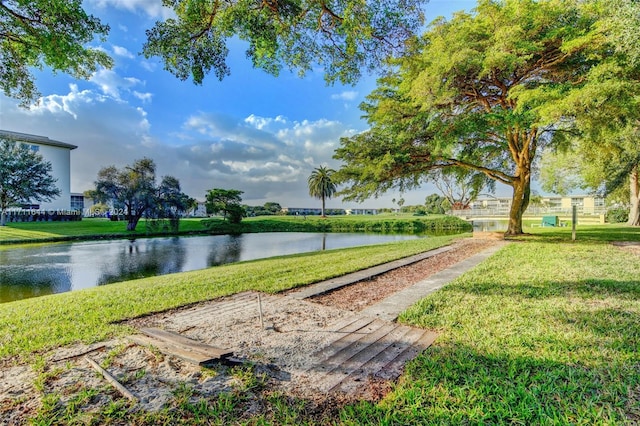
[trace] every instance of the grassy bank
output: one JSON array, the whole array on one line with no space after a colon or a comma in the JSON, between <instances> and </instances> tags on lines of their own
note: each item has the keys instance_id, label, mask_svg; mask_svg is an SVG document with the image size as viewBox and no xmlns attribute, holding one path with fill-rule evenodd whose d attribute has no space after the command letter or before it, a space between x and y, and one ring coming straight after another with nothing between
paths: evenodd
<instances>
[{"instance_id":1,"label":"grassy bank","mask_svg":"<svg viewBox=\"0 0 640 426\"><path fill-rule=\"evenodd\" d=\"M183 234L232 234L266 232L371 232L434 233L454 230L458 232L471 232L471 225L457 218L443 215L423 217L416 217L408 215L377 215L375 216L339 216L324 218L312 216L306 218L293 216L267 216L244 219L240 224L230 224L221 218L203 219L194 218L180 219L179 232L160 231L141 220L135 231L126 231L126 221L112 221L102 218L89 218L76 222L48 222L12 223L0 228L0 244L15 244L37 242L48 242L83 239L128 238Z\"/></svg>"}]
</instances>

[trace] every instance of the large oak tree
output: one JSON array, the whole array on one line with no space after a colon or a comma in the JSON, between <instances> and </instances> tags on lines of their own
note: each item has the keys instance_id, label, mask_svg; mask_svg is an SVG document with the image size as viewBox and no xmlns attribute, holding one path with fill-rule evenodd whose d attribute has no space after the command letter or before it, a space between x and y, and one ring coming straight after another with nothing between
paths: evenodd
<instances>
[{"instance_id":1,"label":"large oak tree","mask_svg":"<svg viewBox=\"0 0 640 426\"><path fill-rule=\"evenodd\" d=\"M532 175L535 169L536 156L541 148L559 141L573 123L562 118L550 122L542 112L580 87L586 74L597 60L590 49L597 34L594 30L594 19L580 12L577 2L549 0L513 0L497 1L481 0L473 13L456 13L451 20L440 19L432 23L424 36L415 42L413 52L397 60L394 70L379 80L378 86L362 107L371 126L368 131L350 138L343 138L335 156L345 163L336 178L351 185L342 193L348 199L362 199L379 194L394 186L403 189L420 186L434 169L459 168L482 173L493 180L514 188L507 235L522 234L522 216L530 201Z\"/></svg>"}]
</instances>

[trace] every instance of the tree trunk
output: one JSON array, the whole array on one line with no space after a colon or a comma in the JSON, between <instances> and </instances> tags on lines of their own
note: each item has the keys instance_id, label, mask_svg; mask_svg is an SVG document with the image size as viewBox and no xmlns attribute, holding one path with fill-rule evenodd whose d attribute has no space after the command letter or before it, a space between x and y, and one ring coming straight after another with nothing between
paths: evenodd
<instances>
[{"instance_id":1,"label":"tree trunk","mask_svg":"<svg viewBox=\"0 0 640 426\"><path fill-rule=\"evenodd\" d=\"M640 173L639 166L636 164L632 170L630 176L630 209L629 218L627 224L631 226L640 226Z\"/></svg>"},{"instance_id":2,"label":"tree trunk","mask_svg":"<svg viewBox=\"0 0 640 426\"><path fill-rule=\"evenodd\" d=\"M323 194L322 198L322 202L321 217L325 217L325 197Z\"/></svg>"},{"instance_id":3,"label":"tree trunk","mask_svg":"<svg viewBox=\"0 0 640 426\"><path fill-rule=\"evenodd\" d=\"M136 227L137 227L138 219L134 217L133 217L128 221L127 226L127 231L135 231Z\"/></svg>"},{"instance_id":4,"label":"tree trunk","mask_svg":"<svg viewBox=\"0 0 640 426\"><path fill-rule=\"evenodd\" d=\"M522 224L522 218L524 213L528 206L530 197L530 173L525 173L520 178L513 180L513 194L509 217L508 228L504 236L523 235Z\"/></svg>"},{"instance_id":5,"label":"tree trunk","mask_svg":"<svg viewBox=\"0 0 640 426\"><path fill-rule=\"evenodd\" d=\"M3 208L0 214L0 226L6 226L6 212Z\"/></svg>"}]
</instances>

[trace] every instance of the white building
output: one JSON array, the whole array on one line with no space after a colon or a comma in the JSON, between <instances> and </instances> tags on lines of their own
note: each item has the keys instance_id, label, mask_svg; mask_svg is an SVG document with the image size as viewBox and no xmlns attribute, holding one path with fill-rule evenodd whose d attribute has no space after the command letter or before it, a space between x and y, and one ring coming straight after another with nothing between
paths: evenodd
<instances>
[{"instance_id":1,"label":"white building","mask_svg":"<svg viewBox=\"0 0 640 426\"><path fill-rule=\"evenodd\" d=\"M47 137L4 130L0 130L0 138L12 140L20 143L27 144L32 150L41 154L44 160L50 162L52 167L52 176L56 181L56 185L60 191L60 196L48 202L32 202L33 208L50 211L69 211L71 207L70 176L70 151L77 148L77 146L62 142L50 139Z\"/></svg>"}]
</instances>

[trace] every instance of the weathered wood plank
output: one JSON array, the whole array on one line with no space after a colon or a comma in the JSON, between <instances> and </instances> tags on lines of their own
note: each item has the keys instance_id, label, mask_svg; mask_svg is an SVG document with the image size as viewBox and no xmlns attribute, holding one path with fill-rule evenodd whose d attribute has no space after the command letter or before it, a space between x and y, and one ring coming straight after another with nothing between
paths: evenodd
<instances>
[{"instance_id":1,"label":"weathered wood plank","mask_svg":"<svg viewBox=\"0 0 640 426\"><path fill-rule=\"evenodd\" d=\"M89 356L85 356L85 358L93 368L97 371L115 388L124 396L133 402L137 402L137 397L132 393L125 387L113 376L104 369L96 362L91 358Z\"/></svg>"},{"instance_id":2,"label":"weathered wood plank","mask_svg":"<svg viewBox=\"0 0 640 426\"><path fill-rule=\"evenodd\" d=\"M334 333L338 334L340 337L325 347L319 350L313 354L313 358L319 363L321 363L341 350L347 347L354 342L370 332L366 330L366 327L370 326L374 319L366 317L361 317L339 329L332 329Z\"/></svg>"},{"instance_id":3,"label":"weathered wood plank","mask_svg":"<svg viewBox=\"0 0 640 426\"><path fill-rule=\"evenodd\" d=\"M385 349L389 345L382 339L397 327L394 324L375 321L380 327L370 333L365 335L323 362L316 370L325 373L323 377L316 383L317 388L322 391L326 392L333 388L377 354Z\"/></svg>"},{"instance_id":4,"label":"weathered wood plank","mask_svg":"<svg viewBox=\"0 0 640 426\"><path fill-rule=\"evenodd\" d=\"M157 328L143 328L139 330L144 334L151 337L165 342L188 351L198 352L212 358L222 358L230 355L233 353L228 349L218 348L186 337L179 334Z\"/></svg>"},{"instance_id":5,"label":"weathered wood plank","mask_svg":"<svg viewBox=\"0 0 640 426\"><path fill-rule=\"evenodd\" d=\"M142 346L152 346L156 348L161 352L167 355L174 356L190 363L202 366L210 365L218 361L218 358L213 358L197 352L184 350L183 348L177 347L166 342L143 335L130 335L128 339Z\"/></svg>"},{"instance_id":6,"label":"weathered wood plank","mask_svg":"<svg viewBox=\"0 0 640 426\"><path fill-rule=\"evenodd\" d=\"M398 326L379 341L379 352L367 355L370 359L353 371L339 383L330 390L330 392L339 391L345 393L350 393L363 384L368 377L372 377L382 368L390 362L407 348L416 339L411 337L410 333L415 330L410 327L404 326Z\"/></svg>"},{"instance_id":7,"label":"weathered wood plank","mask_svg":"<svg viewBox=\"0 0 640 426\"><path fill-rule=\"evenodd\" d=\"M406 363L416 357L420 353L429 347L434 342L437 337L437 333L424 329L422 334L417 341L407 347L395 358L383 367L376 375L377 378L388 380L398 377L401 373Z\"/></svg>"}]
</instances>

